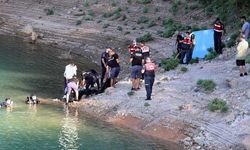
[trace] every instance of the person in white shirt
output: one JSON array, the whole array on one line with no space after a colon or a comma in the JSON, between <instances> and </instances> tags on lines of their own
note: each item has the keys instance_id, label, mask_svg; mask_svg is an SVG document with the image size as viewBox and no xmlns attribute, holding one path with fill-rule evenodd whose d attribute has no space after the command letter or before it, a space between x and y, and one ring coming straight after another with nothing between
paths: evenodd
<instances>
[{"instance_id":1,"label":"person in white shirt","mask_svg":"<svg viewBox=\"0 0 250 150\"><path fill-rule=\"evenodd\" d=\"M77 67L73 62L69 64L65 67L64 76L64 97L66 97L67 89L67 84L69 80L73 78L73 77L77 75Z\"/></svg>"},{"instance_id":2,"label":"person in white shirt","mask_svg":"<svg viewBox=\"0 0 250 150\"><path fill-rule=\"evenodd\" d=\"M248 75L247 70L246 72L245 62L246 56L247 58L248 51L247 51L249 46L248 42L245 40L245 36L243 35L240 36L240 41L237 47L236 61L236 65L239 66L240 70L240 76L243 77L244 75Z\"/></svg>"}]
</instances>

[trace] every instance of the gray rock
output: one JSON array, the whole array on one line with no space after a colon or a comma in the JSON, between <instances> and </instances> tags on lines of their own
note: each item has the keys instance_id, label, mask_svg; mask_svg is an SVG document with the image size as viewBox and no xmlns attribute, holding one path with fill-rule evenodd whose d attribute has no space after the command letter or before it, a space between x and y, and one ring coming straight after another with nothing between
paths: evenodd
<instances>
[{"instance_id":1,"label":"gray rock","mask_svg":"<svg viewBox=\"0 0 250 150\"><path fill-rule=\"evenodd\" d=\"M239 85L239 81L235 79L226 79L226 83L229 88L237 88Z\"/></svg>"}]
</instances>

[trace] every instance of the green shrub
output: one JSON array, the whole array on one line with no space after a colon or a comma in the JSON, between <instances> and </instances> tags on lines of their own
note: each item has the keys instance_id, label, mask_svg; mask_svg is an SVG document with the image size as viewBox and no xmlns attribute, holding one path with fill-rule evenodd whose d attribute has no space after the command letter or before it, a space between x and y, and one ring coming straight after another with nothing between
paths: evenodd
<instances>
[{"instance_id":1,"label":"green shrub","mask_svg":"<svg viewBox=\"0 0 250 150\"><path fill-rule=\"evenodd\" d=\"M132 96L136 93L134 91L130 91L127 93L128 96Z\"/></svg>"},{"instance_id":2,"label":"green shrub","mask_svg":"<svg viewBox=\"0 0 250 150\"><path fill-rule=\"evenodd\" d=\"M132 4L132 0L128 0L126 1L130 4Z\"/></svg>"},{"instance_id":3,"label":"green shrub","mask_svg":"<svg viewBox=\"0 0 250 150\"><path fill-rule=\"evenodd\" d=\"M108 18L112 16L113 16L113 12L109 11L105 12L104 11L103 17Z\"/></svg>"},{"instance_id":4,"label":"green shrub","mask_svg":"<svg viewBox=\"0 0 250 150\"><path fill-rule=\"evenodd\" d=\"M107 28L111 25L107 23L103 25L103 28Z\"/></svg>"},{"instance_id":5,"label":"green shrub","mask_svg":"<svg viewBox=\"0 0 250 150\"><path fill-rule=\"evenodd\" d=\"M250 57L249 54L246 58L246 60L245 60L247 64L250 64Z\"/></svg>"},{"instance_id":6,"label":"green shrub","mask_svg":"<svg viewBox=\"0 0 250 150\"><path fill-rule=\"evenodd\" d=\"M152 0L138 0L135 2L142 4L148 4L152 2Z\"/></svg>"},{"instance_id":7,"label":"green shrub","mask_svg":"<svg viewBox=\"0 0 250 150\"><path fill-rule=\"evenodd\" d=\"M227 43L227 47L231 47L234 46L239 35L240 35L239 32L233 32L235 33L231 34L230 39Z\"/></svg>"},{"instance_id":8,"label":"green shrub","mask_svg":"<svg viewBox=\"0 0 250 150\"><path fill-rule=\"evenodd\" d=\"M111 20L115 20L120 18L121 17L121 13L120 12L116 12L118 13L115 13L114 18Z\"/></svg>"},{"instance_id":9,"label":"green shrub","mask_svg":"<svg viewBox=\"0 0 250 150\"><path fill-rule=\"evenodd\" d=\"M190 62L190 64L200 63L199 62L199 58L197 56L196 58L192 58Z\"/></svg>"},{"instance_id":10,"label":"green shrub","mask_svg":"<svg viewBox=\"0 0 250 150\"><path fill-rule=\"evenodd\" d=\"M211 101L210 102L208 105L208 109L213 112L217 110L220 110L220 112L224 113L228 112L228 106L226 106L226 102L223 100L216 98Z\"/></svg>"},{"instance_id":11,"label":"green shrub","mask_svg":"<svg viewBox=\"0 0 250 150\"><path fill-rule=\"evenodd\" d=\"M172 2L171 9L170 10L173 14L174 16L177 12L179 7L178 6L182 3L178 0L174 0L174 2Z\"/></svg>"},{"instance_id":12,"label":"green shrub","mask_svg":"<svg viewBox=\"0 0 250 150\"><path fill-rule=\"evenodd\" d=\"M88 0L83 0L83 5L84 7L88 7L89 5L89 4Z\"/></svg>"},{"instance_id":13,"label":"green shrub","mask_svg":"<svg viewBox=\"0 0 250 150\"><path fill-rule=\"evenodd\" d=\"M148 7L144 7L143 9L143 13L148 13L149 12L149 8Z\"/></svg>"},{"instance_id":14,"label":"green shrub","mask_svg":"<svg viewBox=\"0 0 250 150\"><path fill-rule=\"evenodd\" d=\"M217 57L218 55L214 50L213 48L209 48L208 51L209 53L205 55L205 60L211 60Z\"/></svg>"},{"instance_id":15,"label":"green shrub","mask_svg":"<svg viewBox=\"0 0 250 150\"><path fill-rule=\"evenodd\" d=\"M179 64L179 60L175 58L169 58L165 59L162 59L161 62L161 67L166 71L172 70L176 68Z\"/></svg>"},{"instance_id":16,"label":"green shrub","mask_svg":"<svg viewBox=\"0 0 250 150\"><path fill-rule=\"evenodd\" d=\"M139 42L146 42L154 40L153 39L152 35L149 33L144 34L143 36L136 38L136 41Z\"/></svg>"},{"instance_id":17,"label":"green shrub","mask_svg":"<svg viewBox=\"0 0 250 150\"><path fill-rule=\"evenodd\" d=\"M198 80L196 84L197 84L198 87L202 88L207 92L211 92L215 89L216 85L213 80L200 80L202 79Z\"/></svg>"},{"instance_id":18,"label":"green shrub","mask_svg":"<svg viewBox=\"0 0 250 150\"><path fill-rule=\"evenodd\" d=\"M93 17L95 14L93 10L88 10L88 15Z\"/></svg>"},{"instance_id":19,"label":"green shrub","mask_svg":"<svg viewBox=\"0 0 250 150\"><path fill-rule=\"evenodd\" d=\"M123 34L125 35L130 34L130 31L127 31Z\"/></svg>"},{"instance_id":20,"label":"green shrub","mask_svg":"<svg viewBox=\"0 0 250 150\"><path fill-rule=\"evenodd\" d=\"M140 16L142 17L139 17L138 21L137 19L137 24L146 23L149 21L149 18L145 16Z\"/></svg>"},{"instance_id":21,"label":"green shrub","mask_svg":"<svg viewBox=\"0 0 250 150\"><path fill-rule=\"evenodd\" d=\"M82 21L81 20L77 20L76 23L76 25L78 25L82 24Z\"/></svg>"},{"instance_id":22,"label":"green shrub","mask_svg":"<svg viewBox=\"0 0 250 150\"><path fill-rule=\"evenodd\" d=\"M117 30L122 31L123 29L120 25L119 27L118 25Z\"/></svg>"},{"instance_id":23,"label":"green shrub","mask_svg":"<svg viewBox=\"0 0 250 150\"><path fill-rule=\"evenodd\" d=\"M176 30L181 31L181 30L185 30L188 28L184 25L180 24L176 22L171 18L169 19L168 17L166 20L165 18L162 22L162 24L164 27L166 29L159 34L161 37L168 38L172 36L175 32Z\"/></svg>"},{"instance_id":24,"label":"green shrub","mask_svg":"<svg viewBox=\"0 0 250 150\"><path fill-rule=\"evenodd\" d=\"M88 21L92 21L93 19L93 17L88 15L86 17L85 15L85 20Z\"/></svg>"},{"instance_id":25,"label":"green shrub","mask_svg":"<svg viewBox=\"0 0 250 150\"><path fill-rule=\"evenodd\" d=\"M45 12L47 16L52 15L54 15L54 10L49 8L45 8L44 11Z\"/></svg>"},{"instance_id":26,"label":"green shrub","mask_svg":"<svg viewBox=\"0 0 250 150\"><path fill-rule=\"evenodd\" d=\"M151 105L147 102L145 102L144 105L144 107L149 107Z\"/></svg>"},{"instance_id":27,"label":"green shrub","mask_svg":"<svg viewBox=\"0 0 250 150\"><path fill-rule=\"evenodd\" d=\"M180 71L181 69L181 73L182 71L184 73L188 71L188 68L184 67L181 67Z\"/></svg>"},{"instance_id":28,"label":"green shrub","mask_svg":"<svg viewBox=\"0 0 250 150\"><path fill-rule=\"evenodd\" d=\"M155 20L154 22L153 20L149 22L148 27L149 28L154 27L152 26L156 26Z\"/></svg>"}]
</instances>

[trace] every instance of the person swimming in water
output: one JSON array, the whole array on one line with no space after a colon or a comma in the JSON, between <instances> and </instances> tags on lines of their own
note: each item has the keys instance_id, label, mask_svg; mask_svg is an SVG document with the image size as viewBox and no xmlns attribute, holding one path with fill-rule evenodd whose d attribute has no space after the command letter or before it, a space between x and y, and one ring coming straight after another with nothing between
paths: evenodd
<instances>
[{"instance_id":1,"label":"person swimming in water","mask_svg":"<svg viewBox=\"0 0 250 150\"><path fill-rule=\"evenodd\" d=\"M26 104L39 104L40 102L40 101L37 97L37 96L33 94L29 97L27 97L26 102Z\"/></svg>"},{"instance_id":2,"label":"person swimming in water","mask_svg":"<svg viewBox=\"0 0 250 150\"><path fill-rule=\"evenodd\" d=\"M4 102L0 102L0 108L3 107L12 107L14 102L9 98L6 98Z\"/></svg>"}]
</instances>

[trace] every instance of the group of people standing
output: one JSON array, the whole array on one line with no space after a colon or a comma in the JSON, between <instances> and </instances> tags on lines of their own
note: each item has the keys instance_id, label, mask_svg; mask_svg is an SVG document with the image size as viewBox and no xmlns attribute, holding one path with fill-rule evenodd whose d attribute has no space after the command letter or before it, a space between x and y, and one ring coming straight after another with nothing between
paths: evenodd
<instances>
[{"instance_id":1,"label":"group of people standing","mask_svg":"<svg viewBox=\"0 0 250 150\"><path fill-rule=\"evenodd\" d=\"M145 79L145 86L147 94L146 99L147 100L151 100L151 97L152 91L155 75L155 71L156 67L151 58L150 57L150 48L143 43L139 45L136 44L136 41L133 41L133 45L132 43L128 48L129 53L130 57L131 69L131 73L130 78L131 76L132 84L131 91L135 91L140 90L141 86L141 80ZM120 66L119 63L120 63L118 54L111 48L108 48L102 53L101 58L101 64L102 68L101 83L103 85L104 81L110 79L110 84L113 88L117 82L117 78L119 74L120 70Z\"/></svg>"},{"instance_id":2,"label":"group of people standing","mask_svg":"<svg viewBox=\"0 0 250 150\"><path fill-rule=\"evenodd\" d=\"M192 58L193 52L195 45L195 36L193 32L192 31L191 27L190 27L187 32L186 31L184 38L181 33L182 32L178 32L176 41L177 51L177 58L179 58L180 59L180 63L183 64L189 64ZM186 59L184 62L185 57Z\"/></svg>"}]
</instances>

